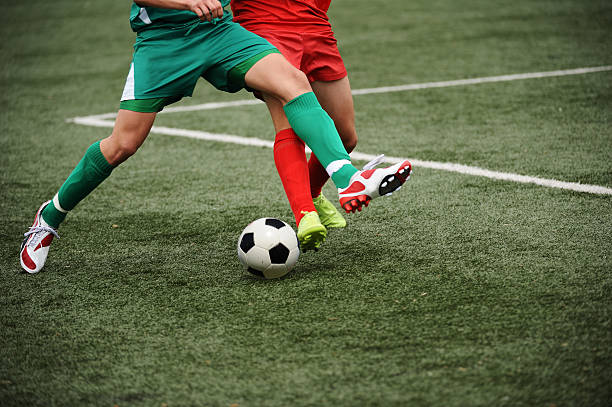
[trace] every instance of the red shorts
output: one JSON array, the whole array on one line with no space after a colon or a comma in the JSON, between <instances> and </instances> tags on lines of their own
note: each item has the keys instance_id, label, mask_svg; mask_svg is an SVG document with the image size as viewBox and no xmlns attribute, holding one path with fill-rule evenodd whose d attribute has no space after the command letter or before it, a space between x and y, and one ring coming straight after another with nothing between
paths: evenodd
<instances>
[{"instance_id":1,"label":"red shorts","mask_svg":"<svg viewBox=\"0 0 612 407\"><path fill-rule=\"evenodd\" d=\"M347 77L347 72L337 46L337 42L330 28L312 32L297 33L288 31L272 30L265 30L259 27L244 27L264 38L277 48L292 65L304 72L310 82L321 81L332 81Z\"/></svg>"}]
</instances>

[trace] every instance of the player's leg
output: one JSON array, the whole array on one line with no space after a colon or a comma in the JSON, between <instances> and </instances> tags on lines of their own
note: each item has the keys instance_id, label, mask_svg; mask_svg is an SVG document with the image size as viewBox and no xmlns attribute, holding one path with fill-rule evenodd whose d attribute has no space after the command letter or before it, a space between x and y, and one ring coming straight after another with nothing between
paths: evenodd
<instances>
[{"instance_id":1,"label":"player's leg","mask_svg":"<svg viewBox=\"0 0 612 407\"><path fill-rule=\"evenodd\" d=\"M145 140L153 123L156 113L143 113L124 110L119 111L112 134L108 137L92 144L57 192L53 199L42 204L35 217L34 224L26 234L20 250L20 261L23 269L30 273L36 273L43 267L47 257L50 245L54 237L58 237L57 229L68 213L72 209L108 177L114 168L135 153Z\"/></svg>"},{"instance_id":2,"label":"player's leg","mask_svg":"<svg viewBox=\"0 0 612 407\"><path fill-rule=\"evenodd\" d=\"M351 164L350 158L343 146L333 122L327 113L323 110L312 92L303 93L305 89L310 89L310 85L303 73L292 66L279 54L269 54L256 62L245 75L245 81L248 86L273 96L280 100L290 125L312 150L326 170L337 187L341 206L347 213L361 210L363 205L367 206L370 200L383 195L389 195L400 187L409 178L411 166L408 160L390 167L378 169L372 168L376 163L368 163L362 172L358 170Z\"/></svg>"},{"instance_id":3,"label":"player's leg","mask_svg":"<svg viewBox=\"0 0 612 407\"><path fill-rule=\"evenodd\" d=\"M56 230L68 212L90 193L105 179L109 176L113 168L127 159L137 151L147 137L156 115L163 107L191 94L202 71L207 65L206 51L208 47L202 39L207 37L216 25L203 25L196 27L182 27L182 31L177 29L157 29L153 32L139 33L132 61L121 99L120 108L112 134L105 139L91 145L81 160L66 180L50 203L43 204L37 213L34 227L28 232L21 251L23 269L32 273L40 270L46 259L49 245L53 237L58 235ZM228 14L224 19L225 24L232 19ZM216 55L216 50L207 55ZM46 247L43 251L39 245Z\"/></svg>"},{"instance_id":4,"label":"player's leg","mask_svg":"<svg viewBox=\"0 0 612 407\"><path fill-rule=\"evenodd\" d=\"M310 188L304 142L298 137L290 126L284 113L281 102L266 94L265 100L273 122L276 134L274 145L274 160L287 197L298 227L297 235L300 242L301 249L305 251L319 248L325 239L327 234L326 228L322 225L310 194Z\"/></svg>"},{"instance_id":5,"label":"player's leg","mask_svg":"<svg viewBox=\"0 0 612 407\"><path fill-rule=\"evenodd\" d=\"M302 251L320 247L326 237L327 231L318 214L310 194L310 184L304 143L291 128L284 112L282 103L271 96L261 95L265 100L271 116L275 131L274 154L274 161L298 228L297 234ZM278 49L293 66L299 67L302 54L302 46L301 35L293 32L264 30L251 31L263 37Z\"/></svg>"},{"instance_id":6,"label":"player's leg","mask_svg":"<svg viewBox=\"0 0 612 407\"><path fill-rule=\"evenodd\" d=\"M337 42L330 27L321 27L318 31L305 34L301 37L304 51L300 63L300 68L305 72L320 103L333 120L342 140L344 146L349 154L355 146L357 136L355 131L353 102L345 66L337 46ZM346 227L346 221L336 208L322 193L322 188L329 178L326 170L320 163L316 155L312 153L308 163L312 197L323 224L329 227Z\"/></svg>"},{"instance_id":7,"label":"player's leg","mask_svg":"<svg viewBox=\"0 0 612 407\"><path fill-rule=\"evenodd\" d=\"M266 40L230 21L215 25L216 31L207 37L203 51L215 56L215 63L205 70L201 75L218 89L233 92L245 87L257 90L274 97L280 101L291 126L304 142L315 152L337 186L344 188L348 187L352 176L359 171L351 164L349 156L344 148L332 121L319 104L304 73L293 66ZM352 199L358 207L360 201Z\"/></svg>"},{"instance_id":8,"label":"player's leg","mask_svg":"<svg viewBox=\"0 0 612 407\"><path fill-rule=\"evenodd\" d=\"M118 113L113 131L110 136L102 140L100 144L101 151L106 159L114 168L126 160L136 152L144 142L150 131L156 116L157 112L142 112L120 109Z\"/></svg>"},{"instance_id":9,"label":"player's leg","mask_svg":"<svg viewBox=\"0 0 612 407\"><path fill-rule=\"evenodd\" d=\"M350 179L358 170L351 164L349 155L344 148L334 124L330 117L321 107L316 98L304 73L295 68L280 54L269 54L258 61L246 72L245 79L246 85L276 98L281 102L289 123L294 130L318 157L337 187L345 188L349 185Z\"/></svg>"},{"instance_id":10,"label":"player's leg","mask_svg":"<svg viewBox=\"0 0 612 407\"><path fill-rule=\"evenodd\" d=\"M348 78L346 75L344 78L332 81L315 81L311 83L312 88L317 98L323 109L327 112L334 122L345 149L350 155L357 143L357 134L355 126L353 99ZM313 198L318 197L323 186L329 178L329 176L315 155L311 155L308 165L311 184L311 193Z\"/></svg>"},{"instance_id":11,"label":"player's leg","mask_svg":"<svg viewBox=\"0 0 612 407\"><path fill-rule=\"evenodd\" d=\"M327 81L318 80L311 83L314 92L322 107L330 116L334 122L346 150L349 154L355 147L357 142L357 135L355 126L353 101L348 76L339 79ZM326 227L341 228L346 226L346 221L336 208L325 196L322 192L322 188L329 178L326 170L320 163L315 154L311 154L308 165L311 193L314 203L322 222Z\"/></svg>"},{"instance_id":12,"label":"player's leg","mask_svg":"<svg viewBox=\"0 0 612 407\"><path fill-rule=\"evenodd\" d=\"M366 171L359 171L351 164L350 157L343 146L333 121L320 105L305 74L290 64L278 51L262 38L244 29L235 23L229 22L223 26L224 40L218 43L223 46L216 52L218 63L205 71L203 76L218 89L230 91L237 90L245 86L277 98L281 102L289 123L299 137L310 147L326 170L337 187L341 206L348 212L359 210L372 199L385 194L389 194L400 187L409 175L409 162L400 163L401 168L391 167ZM226 46L235 39L234 44L241 44L236 50ZM210 40L205 48L210 51Z\"/></svg>"},{"instance_id":13,"label":"player's leg","mask_svg":"<svg viewBox=\"0 0 612 407\"><path fill-rule=\"evenodd\" d=\"M333 119L348 151L352 151L357 141L354 122L354 111L351 92L346 70L337 46L337 42L331 29L323 29L305 36L305 52L303 60L303 67L322 105ZM400 188L410 174L410 163L406 161L387 168L374 169L375 164L378 160L367 164L362 171L352 176L350 187L339 190L341 206L347 211L361 210L361 204L367 205L370 200L382 195L387 195ZM317 185L317 173L311 173L311 184ZM316 163L316 157L310 164Z\"/></svg>"}]
</instances>

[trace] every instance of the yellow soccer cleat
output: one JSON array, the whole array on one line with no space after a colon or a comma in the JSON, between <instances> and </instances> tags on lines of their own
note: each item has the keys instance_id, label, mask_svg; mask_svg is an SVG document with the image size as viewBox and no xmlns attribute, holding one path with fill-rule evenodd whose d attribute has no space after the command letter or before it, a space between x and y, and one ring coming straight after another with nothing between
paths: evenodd
<instances>
[{"instance_id":1,"label":"yellow soccer cleat","mask_svg":"<svg viewBox=\"0 0 612 407\"><path fill-rule=\"evenodd\" d=\"M302 212L303 216L299 222L297 236L300 243L300 248L303 253L309 250L318 250L318 249L324 241L327 235L327 231L321 222L318 215L314 210L310 212Z\"/></svg>"},{"instance_id":2,"label":"yellow soccer cleat","mask_svg":"<svg viewBox=\"0 0 612 407\"><path fill-rule=\"evenodd\" d=\"M330 201L321 193L318 197L312 199L315 207L317 211L322 224L327 228L344 228L347 224L345 219L342 215Z\"/></svg>"}]
</instances>

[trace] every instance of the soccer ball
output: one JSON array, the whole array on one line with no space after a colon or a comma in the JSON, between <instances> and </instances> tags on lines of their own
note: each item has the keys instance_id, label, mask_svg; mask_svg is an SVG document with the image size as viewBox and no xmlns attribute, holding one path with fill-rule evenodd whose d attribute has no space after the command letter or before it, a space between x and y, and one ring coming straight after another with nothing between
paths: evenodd
<instances>
[{"instance_id":1,"label":"soccer ball","mask_svg":"<svg viewBox=\"0 0 612 407\"><path fill-rule=\"evenodd\" d=\"M297 236L291 226L277 218L260 218L246 226L239 238L237 250L239 260L248 271L255 275L269 279L279 278L287 274L296 264L300 253Z\"/></svg>"}]
</instances>

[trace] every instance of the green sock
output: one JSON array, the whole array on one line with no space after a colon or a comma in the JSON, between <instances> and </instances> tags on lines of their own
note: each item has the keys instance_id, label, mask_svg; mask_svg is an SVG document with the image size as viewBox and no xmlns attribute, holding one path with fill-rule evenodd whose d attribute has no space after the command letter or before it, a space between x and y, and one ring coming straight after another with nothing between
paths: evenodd
<instances>
[{"instance_id":1,"label":"green sock","mask_svg":"<svg viewBox=\"0 0 612 407\"><path fill-rule=\"evenodd\" d=\"M91 192L105 179L109 176L114 167L110 165L100 150L100 140L90 146L83 157L63 184L51 203L44 208L42 214L43 219L53 228L57 228L66 216L67 212L71 210L83 199Z\"/></svg>"},{"instance_id":2,"label":"green sock","mask_svg":"<svg viewBox=\"0 0 612 407\"><path fill-rule=\"evenodd\" d=\"M350 162L350 156L346 151L339 136L333 121L321 107L313 92L308 92L293 99L284 106L284 110L291 126L295 132L315 154L338 188L345 188L349 183L351 176L358 171Z\"/></svg>"}]
</instances>

